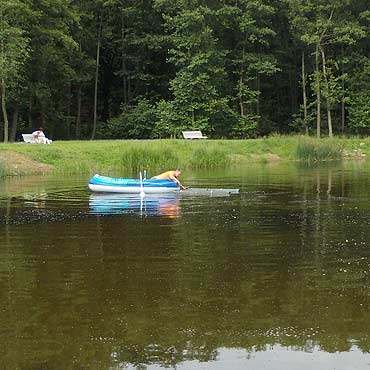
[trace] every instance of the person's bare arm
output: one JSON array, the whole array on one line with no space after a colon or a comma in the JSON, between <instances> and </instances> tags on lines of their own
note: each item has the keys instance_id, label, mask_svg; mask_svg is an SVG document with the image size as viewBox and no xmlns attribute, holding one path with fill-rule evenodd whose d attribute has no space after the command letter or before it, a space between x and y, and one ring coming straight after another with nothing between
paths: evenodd
<instances>
[{"instance_id":1,"label":"person's bare arm","mask_svg":"<svg viewBox=\"0 0 370 370\"><path fill-rule=\"evenodd\" d=\"M174 181L179 185L182 190L184 190L188 188L184 186L183 186L179 180L174 176L173 177L171 174L170 179Z\"/></svg>"}]
</instances>

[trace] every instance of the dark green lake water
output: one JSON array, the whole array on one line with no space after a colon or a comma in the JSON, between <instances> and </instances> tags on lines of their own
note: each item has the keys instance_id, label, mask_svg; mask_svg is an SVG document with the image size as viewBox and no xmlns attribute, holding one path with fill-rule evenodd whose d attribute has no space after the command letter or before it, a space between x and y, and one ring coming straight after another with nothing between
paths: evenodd
<instances>
[{"instance_id":1,"label":"dark green lake water","mask_svg":"<svg viewBox=\"0 0 370 370\"><path fill-rule=\"evenodd\" d=\"M348 163L317 168L301 168L294 165L263 165L234 170L203 173L183 173L182 181L194 188L240 188L240 195L217 196L205 192L139 199L91 196L86 187L87 178L25 178L9 179L0 183L0 370L105 370L174 368L179 369L226 369L337 370L370 369L370 165L366 163Z\"/></svg>"}]
</instances>

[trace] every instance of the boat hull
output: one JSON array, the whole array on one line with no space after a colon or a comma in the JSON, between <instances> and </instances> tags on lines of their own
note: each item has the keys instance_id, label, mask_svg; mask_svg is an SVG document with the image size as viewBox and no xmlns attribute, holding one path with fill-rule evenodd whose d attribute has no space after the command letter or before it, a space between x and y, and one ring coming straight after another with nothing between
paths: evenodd
<instances>
[{"instance_id":1,"label":"boat hull","mask_svg":"<svg viewBox=\"0 0 370 370\"><path fill-rule=\"evenodd\" d=\"M142 187L139 179L117 178L105 177L107 176L94 175L89 181L88 186L90 190L94 192L111 193L115 193L138 194L143 190L146 194L160 194L172 192L176 192L180 190L180 188L176 182L168 179L144 179L142 182Z\"/></svg>"}]
</instances>

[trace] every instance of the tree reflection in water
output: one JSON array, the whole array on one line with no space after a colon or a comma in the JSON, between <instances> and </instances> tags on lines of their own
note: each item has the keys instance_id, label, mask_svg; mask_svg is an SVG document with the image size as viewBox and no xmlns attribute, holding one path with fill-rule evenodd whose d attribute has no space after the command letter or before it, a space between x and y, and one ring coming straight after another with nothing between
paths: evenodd
<instances>
[{"instance_id":1,"label":"tree reflection in water","mask_svg":"<svg viewBox=\"0 0 370 370\"><path fill-rule=\"evenodd\" d=\"M235 180L245 187L239 197L181 198L169 205L182 207L175 217L137 217L140 208L134 207L136 214L91 214L92 204L62 209L66 218L18 219L18 215L29 215L31 204L21 204L20 198L1 206L0 247L0 368L8 370L23 369L87 369L156 368L160 365L196 368L210 360L207 368L227 368L229 363L261 369L274 358L291 360L284 369L295 369L297 364L293 359L300 355L302 370L306 364L335 364L332 368L344 369L349 360L366 369L370 347L368 306L370 302L370 275L369 181L363 172L320 169L303 169L287 172L266 169ZM57 204L46 201L45 215L57 213ZM155 211L161 216L160 206L156 202Z\"/></svg>"}]
</instances>

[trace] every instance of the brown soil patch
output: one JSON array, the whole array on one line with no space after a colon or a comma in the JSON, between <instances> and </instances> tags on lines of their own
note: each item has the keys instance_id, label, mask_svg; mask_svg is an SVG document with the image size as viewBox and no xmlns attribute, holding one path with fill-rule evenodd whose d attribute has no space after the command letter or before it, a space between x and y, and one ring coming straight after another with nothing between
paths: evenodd
<instances>
[{"instance_id":1,"label":"brown soil patch","mask_svg":"<svg viewBox=\"0 0 370 370\"><path fill-rule=\"evenodd\" d=\"M273 162L278 161L281 159L278 155L270 153L265 153L267 154L252 154L251 157L255 160L259 161L260 160L264 161L264 160L268 162Z\"/></svg>"},{"instance_id":2,"label":"brown soil patch","mask_svg":"<svg viewBox=\"0 0 370 370\"><path fill-rule=\"evenodd\" d=\"M42 174L51 172L53 170L53 166L35 161L23 154L17 152L11 151L0 151L0 163L4 168L7 175L13 176L17 175L36 174Z\"/></svg>"}]
</instances>

